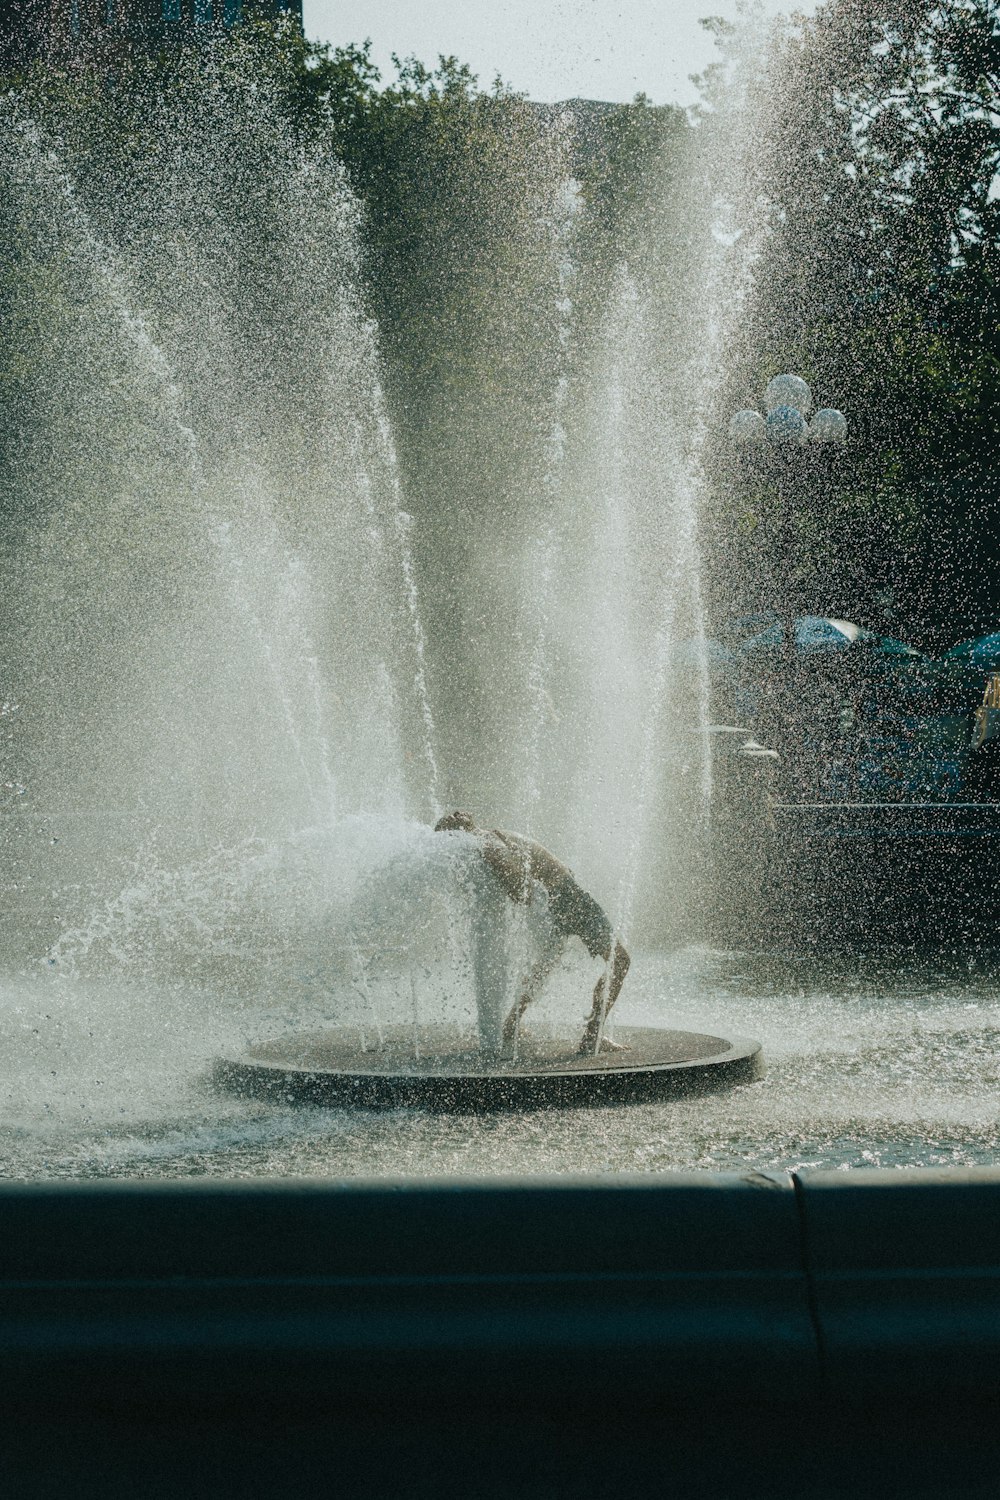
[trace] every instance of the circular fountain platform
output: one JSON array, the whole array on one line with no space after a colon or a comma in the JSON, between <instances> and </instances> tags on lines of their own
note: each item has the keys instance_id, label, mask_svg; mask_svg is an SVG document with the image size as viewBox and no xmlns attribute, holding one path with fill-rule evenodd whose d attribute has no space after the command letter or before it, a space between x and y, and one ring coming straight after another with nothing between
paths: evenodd
<instances>
[{"instance_id":1,"label":"circular fountain platform","mask_svg":"<svg viewBox=\"0 0 1000 1500\"><path fill-rule=\"evenodd\" d=\"M257 1045L240 1058L218 1058L213 1073L216 1086L248 1096L330 1106L381 1109L414 1106L468 1113L513 1110L641 1103L724 1090L759 1078L763 1071L761 1045L755 1041L660 1029L616 1027L615 1037L628 1051L584 1057L557 1040L522 1041L517 1061L492 1060L481 1053L475 1036L442 1026L421 1028L417 1039L409 1027L387 1027L377 1041L354 1030L330 1030L297 1035Z\"/></svg>"}]
</instances>

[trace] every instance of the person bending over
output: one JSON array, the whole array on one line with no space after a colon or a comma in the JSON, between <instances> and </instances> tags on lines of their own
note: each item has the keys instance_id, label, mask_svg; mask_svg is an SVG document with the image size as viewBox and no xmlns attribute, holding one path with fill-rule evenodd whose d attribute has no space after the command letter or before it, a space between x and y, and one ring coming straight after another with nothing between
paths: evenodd
<instances>
[{"instance_id":1,"label":"person bending over","mask_svg":"<svg viewBox=\"0 0 1000 1500\"><path fill-rule=\"evenodd\" d=\"M477 826L470 814L456 810L443 816L435 825L435 832L464 831L477 838L484 861L512 902L529 904L535 881L547 890L549 914L557 931L565 938L578 937L592 957L603 957L607 966L594 988L592 1008L579 1046L580 1055L628 1050L603 1036L603 1026L618 997L630 965L630 957L623 945L615 940L611 923L594 898L580 886L568 868L541 845L522 835ZM505 1020L503 1030L504 1047L513 1047L522 1017L553 966L556 955L551 954L542 959L526 978L522 991Z\"/></svg>"}]
</instances>

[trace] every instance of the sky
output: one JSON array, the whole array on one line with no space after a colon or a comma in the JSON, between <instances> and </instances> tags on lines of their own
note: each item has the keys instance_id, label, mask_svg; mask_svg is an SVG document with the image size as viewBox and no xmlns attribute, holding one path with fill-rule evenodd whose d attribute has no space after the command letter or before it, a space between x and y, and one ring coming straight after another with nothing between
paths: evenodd
<instances>
[{"instance_id":1,"label":"sky","mask_svg":"<svg viewBox=\"0 0 1000 1500\"><path fill-rule=\"evenodd\" d=\"M735 16L739 0L304 0L304 25L309 37L338 44L373 39L373 57L385 75L392 73L390 54L413 55L432 64L439 54L456 55L487 83L499 71L505 82L534 99L552 102L576 96L623 102L644 91L655 103L691 104L698 95L689 78L713 59L712 40L698 24L701 15ZM759 0L766 15L814 10L819 0Z\"/></svg>"}]
</instances>

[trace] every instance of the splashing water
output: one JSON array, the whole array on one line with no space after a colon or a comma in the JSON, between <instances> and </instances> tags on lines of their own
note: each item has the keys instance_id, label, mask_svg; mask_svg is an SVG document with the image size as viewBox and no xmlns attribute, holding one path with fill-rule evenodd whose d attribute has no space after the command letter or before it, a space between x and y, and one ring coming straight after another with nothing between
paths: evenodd
<instances>
[{"instance_id":1,"label":"splashing water","mask_svg":"<svg viewBox=\"0 0 1000 1500\"><path fill-rule=\"evenodd\" d=\"M219 101L210 99L154 177L89 208L56 150L10 98L8 182L28 226L23 250L41 262L64 251L64 294L96 315L75 328L86 358L56 369L64 411L74 419L102 386L117 393L113 416L78 455L47 432L58 463L35 490L24 484L24 510L38 510L31 539L12 554L8 593L17 605L8 669L25 704L14 751L26 769L25 816L45 825L44 879L58 866L63 907L113 893L144 848L173 863L219 840L236 855L248 839L282 837L363 806L402 810L406 794L400 722L404 655L395 621L409 619L417 662L416 687L434 808L437 804L433 733L414 568L378 376L373 327L361 312L357 278L357 213L339 167L311 158L254 99L252 126L280 151L268 188L279 182L282 201L262 204L257 233L278 228L291 247L281 269L317 325L310 353L318 371L319 422L306 440L298 434L302 413L281 410L284 392L262 392L254 345L240 325L256 317L257 284L234 293L236 242L221 243L207 202L233 191L210 137L219 124ZM40 827L21 837L14 888L36 929ZM74 746L46 733L56 717L74 725ZM192 267L188 241L207 237L204 258ZM158 186L162 199L151 214L147 197ZM37 499L46 488L56 492L44 510ZM171 275L153 274L165 257Z\"/></svg>"},{"instance_id":2,"label":"splashing water","mask_svg":"<svg viewBox=\"0 0 1000 1500\"><path fill-rule=\"evenodd\" d=\"M344 1120L304 1126L206 1098L202 1071L214 1052L317 1021L355 1026L365 1049L391 1024L410 1024L417 1052L430 1016L475 1017L480 867L474 847L418 823L467 791L483 821L523 827L565 857L638 955L626 1004L656 1020L722 1028L755 1001L701 974L687 1002L672 965L648 946L675 941L692 884L690 855L712 786L705 654L680 649L705 638L702 510L705 413L753 262L749 238L719 228L741 193L739 163L704 193L729 138L722 124L693 151L687 188L657 222L631 232L602 288L596 328L585 328L584 202L557 130L520 228L533 259L522 300L544 313L518 353L541 389L508 491L475 515L399 437L398 400L366 299L359 205L330 149L301 140L253 77L208 70L179 110L154 99L136 160L122 161L120 145L38 123L10 96L0 106L0 189L12 204L37 307L57 309L61 340L45 349L21 317L28 401L21 444L8 466L15 499L4 544L5 702L15 703L4 781L21 790L4 829L10 982L2 990L9 1062L0 1081L17 1136L13 1154L34 1171L54 1140L53 1170L153 1170L164 1163L269 1170L302 1160L352 1172L490 1161L486 1135L465 1148L421 1123L427 1153L416 1162L387 1126L356 1135ZM574 1122L561 1121L551 1153L530 1123L512 1127L511 1165L622 1163L605 1134L586 1152L570 1145ZM595 977L570 951L537 1006L539 1021L568 1030ZM546 935L519 909L503 935L520 974ZM490 453L518 448L525 431L499 405ZM662 1162L679 1163L684 1151L657 1116ZM463 431L469 472L487 462ZM717 1128L698 1148L726 1156ZM676 243L658 243L671 213ZM468 548L448 545L468 522Z\"/></svg>"},{"instance_id":3,"label":"splashing water","mask_svg":"<svg viewBox=\"0 0 1000 1500\"><path fill-rule=\"evenodd\" d=\"M551 681L553 671L552 614L557 577L559 539L556 529L565 471L567 435L565 424L569 394L569 360L573 330L572 294L577 272L574 256L574 232L582 210L579 182L568 177L559 189L549 227L555 266L552 306L556 319L556 362L548 416L549 427L536 506L537 532L528 551L524 593L527 614L534 614L531 650L526 677L527 724L524 734L525 787L521 799L523 814L518 823L532 834L542 795L541 768L545 724L556 718Z\"/></svg>"}]
</instances>

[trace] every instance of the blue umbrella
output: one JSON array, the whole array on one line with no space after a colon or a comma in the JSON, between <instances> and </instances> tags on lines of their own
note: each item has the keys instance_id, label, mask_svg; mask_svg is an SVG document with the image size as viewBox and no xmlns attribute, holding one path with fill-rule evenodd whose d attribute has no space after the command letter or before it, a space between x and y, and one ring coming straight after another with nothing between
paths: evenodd
<instances>
[{"instance_id":1,"label":"blue umbrella","mask_svg":"<svg viewBox=\"0 0 1000 1500\"><path fill-rule=\"evenodd\" d=\"M796 656L831 664L840 662L863 669L863 675L870 677L890 675L905 678L915 689L933 665L932 660L913 647L892 637L881 636L853 622L839 618L804 615L794 621ZM738 618L730 629L730 639L736 648L738 660L751 670L758 657L774 666L780 661L785 648L786 624L776 613Z\"/></svg>"},{"instance_id":2,"label":"blue umbrella","mask_svg":"<svg viewBox=\"0 0 1000 1500\"><path fill-rule=\"evenodd\" d=\"M795 623L795 641L798 654L811 654L817 652L837 652L861 642L872 643L876 639L871 632L850 621L829 617L818 617L807 615L798 618Z\"/></svg>"},{"instance_id":3,"label":"blue umbrella","mask_svg":"<svg viewBox=\"0 0 1000 1500\"><path fill-rule=\"evenodd\" d=\"M961 642L951 648L941 656L941 661L984 671L1000 670L1000 632L975 639Z\"/></svg>"},{"instance_id":4,"label":"blue umbrella","mask_svg":"<svg viewBox=\"0 0 1000 1500\"><path fill-rule=\"evenodd\" d=\"M796 618L794 627L796 652L800 655L836 653L857 645L865 646L879 655L905 659L914 664L926 660L919 651L903 642L890 637L883 637L853 622L839 618L805 615ZM740 657L751 655L760 650L772 651L783 647L786 639L786 623L776 612L739 618L730 626L730 636Z\"/></svg>"}]
</instances>

